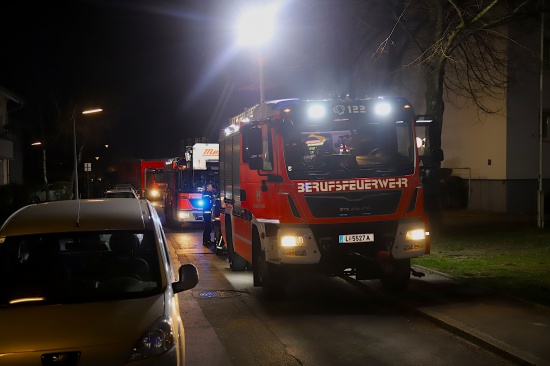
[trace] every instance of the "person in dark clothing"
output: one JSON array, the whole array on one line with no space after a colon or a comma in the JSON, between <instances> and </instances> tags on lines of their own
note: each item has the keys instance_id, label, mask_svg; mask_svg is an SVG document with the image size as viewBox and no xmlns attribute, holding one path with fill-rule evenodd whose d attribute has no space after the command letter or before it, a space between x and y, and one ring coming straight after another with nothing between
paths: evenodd
<instances>
[{"instance_id":1,"label":"person in dark clothing","mask_svg":"<svg viewBox=\"0 0 550 366\"><path fill-rule=\"evenodd\" d=\"M212 226L212 212L214 204L215 198L215 194L211 183L207 183L203 192L202 198L203 204L203 218L204 222L203 241L203 245L208 245L212 244L211 238Z\"/></svg>"}]
</instances>

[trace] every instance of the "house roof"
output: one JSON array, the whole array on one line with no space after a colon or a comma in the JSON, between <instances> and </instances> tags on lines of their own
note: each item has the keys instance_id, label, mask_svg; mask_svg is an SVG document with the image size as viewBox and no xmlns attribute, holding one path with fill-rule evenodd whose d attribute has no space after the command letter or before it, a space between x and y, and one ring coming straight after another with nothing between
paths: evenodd
<instances>
[{"instance_id":1,"label":"house roof","mask_svg":"<svg viewBox=\"0 0 550 366\"><path fill-rule=\"evenodd\" d=\"M23 99L19 97L12 92L0 86L0 94L2 94L6 96L6 98L22 106L24 103Z\"/></svg>"}]
</instances>

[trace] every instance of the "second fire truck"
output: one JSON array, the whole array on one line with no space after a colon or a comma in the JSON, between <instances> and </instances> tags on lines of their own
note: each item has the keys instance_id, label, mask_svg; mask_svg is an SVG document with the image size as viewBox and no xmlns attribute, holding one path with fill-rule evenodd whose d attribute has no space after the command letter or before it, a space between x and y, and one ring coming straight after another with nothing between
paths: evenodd
<instances>
[{"instance_id":1,"label":"second fire truck","mask_svg":"<svg viewBox=\"0 0 550 366\"><path fill-rule=\"evenodd\" d=\"M162 159L158 160L144 159L140 159L138 160L132 160L120 161L118 164L118 183L123 184L130 184L135 188L142 198L148 199L152 201L162 199L166 186L164 180L164 171L166 160Z\"/></svg>"},{"instance_id":2,"label":"second fire truck","mask_svg":"<svg viewBox=\"0 0 550 366\"><path fill-rule=\"evenodd\" d=\"M206 183L213 183L214 188L218 189L219 153L219 145L216 143L198 143L187 147L183 157L171 159L165 167L165 179L167 186L164 211L166 220L168 224L196 222L201 222L203 219L202 193Z\"/></svg>"},{"instance_id":3,"label":"second fire truck","mask_svg":"<svg viewBox=\"0 0 550 366\"><path fill-rule=\"evenodd\" d=\"M397 291L404 290L408 284L411 270L410 259L429 253L427 221L423 208L423 192L420 159L416 143L415 116L412 106L404 97L386 97L352 100L304 100L292 99L267 102L255 106L232 118L231 123L220 135L220 165L221 233L226 245L231 269L235 271L252 269L255 286L262 286L268 296L280 296L287 282L299 273L317 271L330 276L355 275L357 279L380 279L385 287Z\"/></svg>"}]
</instances>

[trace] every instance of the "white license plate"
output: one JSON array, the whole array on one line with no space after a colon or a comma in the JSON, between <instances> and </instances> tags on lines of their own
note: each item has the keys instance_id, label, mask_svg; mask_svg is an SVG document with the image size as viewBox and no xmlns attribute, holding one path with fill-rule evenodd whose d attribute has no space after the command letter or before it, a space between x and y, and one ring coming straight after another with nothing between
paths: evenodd
<instances>
[{"instance_id":1,"label":"white license plate","mask_svg":"<svg viewBox=\"0 0 550 366\"><path fill-rule=\"evenodd\" d=\"M339 243L350 243L369 242L373 242L374 240L374 234L372 233L367 233L365 234L357 234L343 235L339 235Z\"/></svg>"}]
</instances>

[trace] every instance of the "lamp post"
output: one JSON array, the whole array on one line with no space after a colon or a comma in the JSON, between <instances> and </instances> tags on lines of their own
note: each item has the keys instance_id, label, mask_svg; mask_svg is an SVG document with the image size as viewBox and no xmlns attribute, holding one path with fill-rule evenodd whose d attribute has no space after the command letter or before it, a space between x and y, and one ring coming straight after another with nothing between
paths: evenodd
<instances>
[{"instance_id":1,"label":"lamp post","mask_svg":"<svg viewBox=\"0 0 550 366\"><path fill-rule=\"evenodd\" d=\"M75 180L75 198L73 199L77 199L79 198L78 175L78 159L77 154L76 131L76 116L73 112L73 138L74 158ZM96 109L85 110L81 112L84 115L98 113L103 111L104 110L100 108L96 108Z\"/></svg>"},{"instance_id":2,"label":"lamp post","mask_svg":"<svg viewBox=\"0 0 550 366\"><path fill-rule=\"evenodd\" d=\"M267 44L273 35L275 28L275 16L278 8L272 6L258 6L260 7L251 8L242 14L237 24L236 30L237 32L237 45L241 47L253 47L257 50L259 63L259 77L260 103L265 102L264 93L264 70L263 66L264 62L262 49L265 44Z\"/></svg>"},{"instance_id":3,"label":"lamp post","mask_svg":"<svg viewBox=\"0 0 550 366\"><path fill-rule=\"evenodd\" d=\"M42 170L44 182L45 187L46 201L49 201L50 197L49 196L49 186L47 176L46 154L46 149L42 142L38 141L31 143L32 146L42 146Z\"/></svg>"},{"instance_id":4,"label":"lamp post","mask_svg":"<svg viewBox=\"0 0 550 366\"><path fill-rule=\"evenodd\" d=\"M538 180L537 203L537 224L538 228L544 228L544 202L543 179L543 127L544 121L543 110L543 103L544 69L545 65L544 58L544 23L545 19L543 10L541 13L541 24L540 47L540 71L539 88L540 86L539 95L539 137L539 165Z\"/></svg>"}]
</instances>

